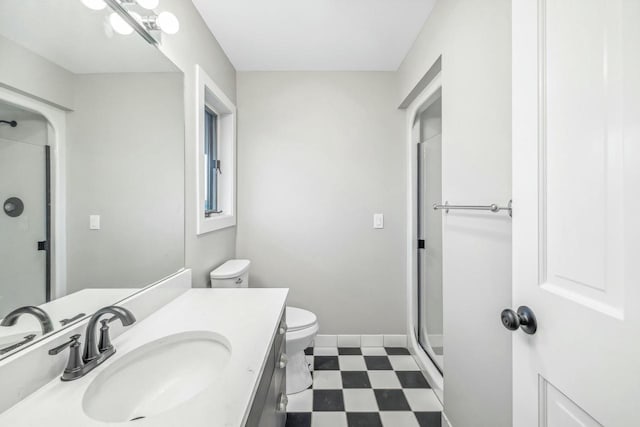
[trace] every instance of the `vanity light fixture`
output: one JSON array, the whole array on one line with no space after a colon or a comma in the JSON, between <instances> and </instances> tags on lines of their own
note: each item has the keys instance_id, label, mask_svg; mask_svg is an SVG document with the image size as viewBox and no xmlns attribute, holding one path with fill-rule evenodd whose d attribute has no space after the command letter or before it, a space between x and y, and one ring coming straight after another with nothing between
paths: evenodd
<instances>
[{"instance_id":1,"label":"vanity light fixture","mask_svg":"<svg viewBox=\"0 0 640 427\"><path fill-rule=\"evenodd\" d=\"M152 10L159 6L159 0L135 0L138 5L143 8L148 10Z\"/></svg>"},{"instance_id":2,"label":"vanity light fixture","mask_svg":"<svg viewBox=\"0 0 640 427\"><path fill-rule=\"evenodd\" d=\"M136 31L148 42L155 45L159 43L159 37L152 35L152 32L160 32L168 34L176 34L179 30L180 26L177 18L173 13L166 11L156 13L153 9L159 6L159 0L81 0L84 5L93 10L101 10L108 5L113 11L108 18L109 23L115 32L122 35L128 35ZM137 9L137 12L131 9ZM148 15L146 11L150 11Z\"/></svg>"},{"instance_id":3,"label":"vanity light fixture","mask_svg":"<svg viewBox=\"0 0 640 427\"><path fill-rule=\"evenodd\" d=\"M95 10L102 10L106 7L106 3L102 0L81 0L84 5L90 9Z\"/></svg>"},{"instance_id":4,"label":"vanity light fixture","mask_svg":"<svg viewBox=\"0 0 640 427\"><path fill-rule=\"evenodd\" d=\"M148 16L143 18L143 23L147 29L154 30L160 30L165 33L170 34L176 34L179 30L179 22L177 18L172 13L164 11L158 15L154 15Z\"/></svg>"},{"instance_id":5,"label":"vanity light fixture","mask_svg":"<svg viewBox=\"0 0 640 427\"><path fill-rule=\"evenodd\" d=\"M132 34L134 30L132 26L127 23L118 13L114 12L109 15L109 22L114 31L119 34L124 35L128 35ZM141 16L135 12L128 12L136 21L141 22Z\"/></svg>"}]
</instances>

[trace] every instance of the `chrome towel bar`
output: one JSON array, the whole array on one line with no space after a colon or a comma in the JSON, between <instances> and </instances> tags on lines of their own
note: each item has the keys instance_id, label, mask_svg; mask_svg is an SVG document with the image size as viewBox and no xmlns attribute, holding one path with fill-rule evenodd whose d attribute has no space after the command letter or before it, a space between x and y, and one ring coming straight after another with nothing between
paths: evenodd
<instances>
[{"instance_id":1,"label":"chrome towel bar","mask_svg":"<svg viewBox=\"0 0 640 427\"><path fill-rule=\"evenodd\" d=\"M443 204L439 204L437 203L433 205L433 210L443 210L447 213L449 213L449 210L475 210L488 211L496 213L504 210L508 211L510 218L512 215L512 201L510 200L506 207L501 207L496 204L486 205L450 205L448 201Z\"/></svg>"}]
</instances>

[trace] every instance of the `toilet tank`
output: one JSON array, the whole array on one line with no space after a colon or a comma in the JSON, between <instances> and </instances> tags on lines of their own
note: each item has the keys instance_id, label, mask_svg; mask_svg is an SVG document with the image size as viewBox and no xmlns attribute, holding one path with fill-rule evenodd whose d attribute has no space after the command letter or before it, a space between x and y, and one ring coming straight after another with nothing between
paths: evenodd
<instances>
[{"instance_id":1,"label":"toilet tank","mask_svg":"<svg viewBox=\"0 0 640 427\"><path fill-rule=\"evenodd\" d=\"M236 260L229 260L214 270L210 274L211 288L244 288L248 287L250 260L234 259Z\"/></svg>"}]
</instances>

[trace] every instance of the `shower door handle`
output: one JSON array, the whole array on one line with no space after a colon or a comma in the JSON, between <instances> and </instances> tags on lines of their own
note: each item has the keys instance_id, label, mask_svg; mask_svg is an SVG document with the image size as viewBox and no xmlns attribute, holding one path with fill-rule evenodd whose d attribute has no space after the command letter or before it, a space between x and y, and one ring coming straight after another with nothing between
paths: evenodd
<instances>
[{"instance_id":1,"label":"shower door handle","mask_svg":"<svg viewBox=\"0 0 640 427\"><path fill-rule=\"evenodd\" d=\"M532 310L526 306L520 306L515 313L512 309L506 309L501 312L501 320L504 327L512 331L514 331L520 328L527 334L534 334L537 330L537 320Z\"/></svg>"},{"instance_id":2,"label":"shower door handle","mask_svg":"<svg viewBox=\"0 0 640 427\"><path fill-rule=\"evenodd\" d=\"M425 240L423 239L418 239L418 249L425 249Z\"/></svg>"}]
</instances>

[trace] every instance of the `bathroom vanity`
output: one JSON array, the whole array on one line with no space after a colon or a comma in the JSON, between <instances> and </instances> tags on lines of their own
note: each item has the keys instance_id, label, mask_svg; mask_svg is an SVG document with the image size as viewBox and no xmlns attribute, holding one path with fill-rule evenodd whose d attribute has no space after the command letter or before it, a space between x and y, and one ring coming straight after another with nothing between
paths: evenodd
<instances>
[{"instance_id":1,"label":"bathroom vanity","mask_svg":"<svg viewBox=\"0 0 640 427\"><path fill-rule=\"evenodd\" d=\"M185 249L188 239L195 239L185 218L194 218L185 204L189 158L184 155L196 146L185 145L185 128L199 124L184 102L197 94L184 91L193 84L195 63L176 65L164 53L180 50L156 31L146 35L117 33L118 16L130 16L122 7L133 8L149 23L159 16L138 2L94 1L25 0L0 2L0 49L3 58L0 73L0 164L0 270L0 426L60 426L81 427L110 425L171 426L284 426L286 415L286 289L194 289ZM108 317L122 307L127 327ZM168 7L182 17L185 9L177 3ZM201 61L212 64L205 54Z\"/></svg>"},{"instance_id":2,"label":"bathroom vanity","mask_svg":"<svg viewBox=\"0 0 640 427\"><path fill-rule=\"evenodd\" d=\"M246 427L283 427L286 421L286 409L288 401L286 393L286 368L287 364L286 353L286 310L283 310L278 324L278 328L272 346L267 352L264 368L257 388L254 397L251 409L246 420Z\"/></svg>"},{"instance_id":3,"label":"bathroom vanity","mask_svg":"<svg viewBox=\"0 0 640 427\"><path fill-rule=\"evenodd\" d=\"M285 374L286 370L285 343L286 326L284 318L287 294L287 289L190 289L126 329L112 340L116 354L82 378L67 382L60 381L61 369L56 377L0 415L0 425L23 426L49 425L90 426L135 422L139 426L284 426L286 414ZM52 366L64 366L69 353L65 351L49 358ZM71 329L55 342L65 341L76 331ZM45 341L37 345L45 350L56 345Z\"/></svg>"}]
</instances>

